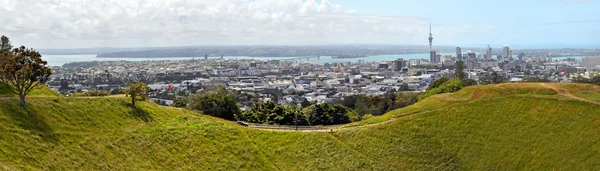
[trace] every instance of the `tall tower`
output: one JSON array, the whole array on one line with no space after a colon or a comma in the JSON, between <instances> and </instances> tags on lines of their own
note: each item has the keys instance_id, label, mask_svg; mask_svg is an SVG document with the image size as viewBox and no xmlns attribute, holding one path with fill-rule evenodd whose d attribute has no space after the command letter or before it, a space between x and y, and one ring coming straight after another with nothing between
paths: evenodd
<instances>
[{"instance_id":1,"label":"tall tower","mask_svg":"<svg viewBox=\"0 0 600 171\"><path fill-rule=\"evenodd\" d=\"M430 31L428 39L429 41L430 57L430 62L433 64L437 64L438 62L436 58L436 51L433 49L432 44L433 36L432 38L431 27L431 21L430 24Z\"/></svg>"},{"instance_id":2,"label":"tall tower","mask_svg":"<svg viewBox=\"0 0 600 171\"><path fill-rule=\"evenodd\" d=\"M430 31L428 41L429 39L429 47L430 51L433 51L432 44L433 36L432 38L431 27L431 21L430 23Z\"/></svg>"}]
</instances>

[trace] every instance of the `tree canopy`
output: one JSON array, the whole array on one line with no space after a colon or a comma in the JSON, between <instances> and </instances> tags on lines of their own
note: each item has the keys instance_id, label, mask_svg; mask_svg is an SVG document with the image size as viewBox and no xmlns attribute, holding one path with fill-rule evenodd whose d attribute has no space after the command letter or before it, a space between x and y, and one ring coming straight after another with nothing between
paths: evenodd
<instances>
[{"instance_id":1,"label":"tree canopy","mask_svg":"<svg viewBox=\"0 0 600 171\"><path fill-rule=\"evenodd\" d=\"M150 88L149 87L148 85L140 81L138 81L134 83L129 82L129 87L128 87L124 89L123 90L124 93L131 98L132 106L135 107L135 102L138 100L145 100L147 97L148 92Z\"/></svg>"},{"instance_id":2,"label":"tree canopy","mask_svg":"<svg viewBox=\"0 0 600 171\"><path fill-rule=\"evenodd\" d=\"M213 89L209 90L205 89L205 91L202 91L197 94L189 96L188 102L189 100L188 107L189 109L201 112L201 113L230 120L235 120L235 115L241 112L239 107L235 99L235 95L223 89Z\"/></svg>"},{"instance_id":3,"label":"tree canopy","mask_svg":"<svg viewBox=\"0 0 600 171\"><path fill-rule=\"evenodd\" d=\"M20 99L20 103L23 107L26 105L25 96L39 86L43 86L48 81L49 77L52 73L51 69L47 66L47 62L43 60L41 55L36 51L23 46L14 49L10 52L5 51L0 53L0 58L2 62L0 68L0 82L14 93L18 95ZM5 37L4 35L2 38L2 48L11 47L10 45L4 45Z\"/></svg>"}]
</instances>

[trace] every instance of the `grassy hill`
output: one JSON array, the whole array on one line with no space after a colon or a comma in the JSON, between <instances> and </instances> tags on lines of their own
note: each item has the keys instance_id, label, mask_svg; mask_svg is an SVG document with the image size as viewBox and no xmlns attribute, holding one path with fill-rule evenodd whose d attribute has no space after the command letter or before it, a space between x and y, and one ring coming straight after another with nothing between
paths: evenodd
<instances>
[{"instance_id":1,"label":"grassy hill","mask_svg":"<svg viewBox=\"0 0 600 171\"><path fill-rule=\"evenodd\" d=\"M349 125L334 133L281 132L260 130L243 127L230 122L181 109L162 107L149 102L141 102L137 108L128 107L128 100L122 97L88 98L41 97L29 99L27 108L19 107L17 99L0 99L0 170L133 170L334 170L560 170L596 170L600 169L600 107L600 87L580 84L504 84L498 85L468 87L456 93L436 95L411 106L390 112L382 116Z\"/></svg>"}]
</instances>

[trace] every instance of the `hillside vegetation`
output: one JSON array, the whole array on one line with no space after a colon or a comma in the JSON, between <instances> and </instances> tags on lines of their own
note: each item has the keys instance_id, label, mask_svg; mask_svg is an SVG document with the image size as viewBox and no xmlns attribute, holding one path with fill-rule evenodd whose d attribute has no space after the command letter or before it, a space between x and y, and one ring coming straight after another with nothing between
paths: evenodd
<instances>
[{"instance_id":1,"label":"hillside vegetation","mask_svg":"<svg viewBox=\"0 0 600 171\"><path fill-rule=\"evenodd\" d=\"M334 133L282 132L261 130L243 127L230 122L181 109L162 107L149 102L141 102L133 109L125 97L80 98L46 97L31 98L26 108L19 106L18 99L5 98L0 100L0 169L13 170L214 170L596 170L600 169L600 136L600 104L600 87L580 84L537 84L508 84L466 87L457 92L431 96L413 105L387 113L381 116L348 125Z\"/></svg>"}]
</instances>

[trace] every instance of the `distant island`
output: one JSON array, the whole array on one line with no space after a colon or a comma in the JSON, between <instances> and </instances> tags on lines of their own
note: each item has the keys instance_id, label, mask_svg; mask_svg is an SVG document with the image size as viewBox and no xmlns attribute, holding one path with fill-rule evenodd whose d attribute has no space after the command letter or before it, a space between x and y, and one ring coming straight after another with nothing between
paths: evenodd
<instances>
[{"instance_id":1,"label":"distant island","mask_svg":"<svg viewBox=\"0 0 600 171\"><path fill-rule=\"evenodd\" d=\"M190 47L166 49L161 49L134 51L127 51L103 53L97 55L98 58L146 58L179 57L203 57L206 55L213 58L222 56L239 56L262 57L295 57L318 56L331 56L339 58L353 58L377 55L396 54L407 54L428 53L428 47L424 46L407 46L385 45L324 45L322 46L212 46ZM454 47L437 47L439 50L452 51Z\"/></svg>"}]
</instances>

